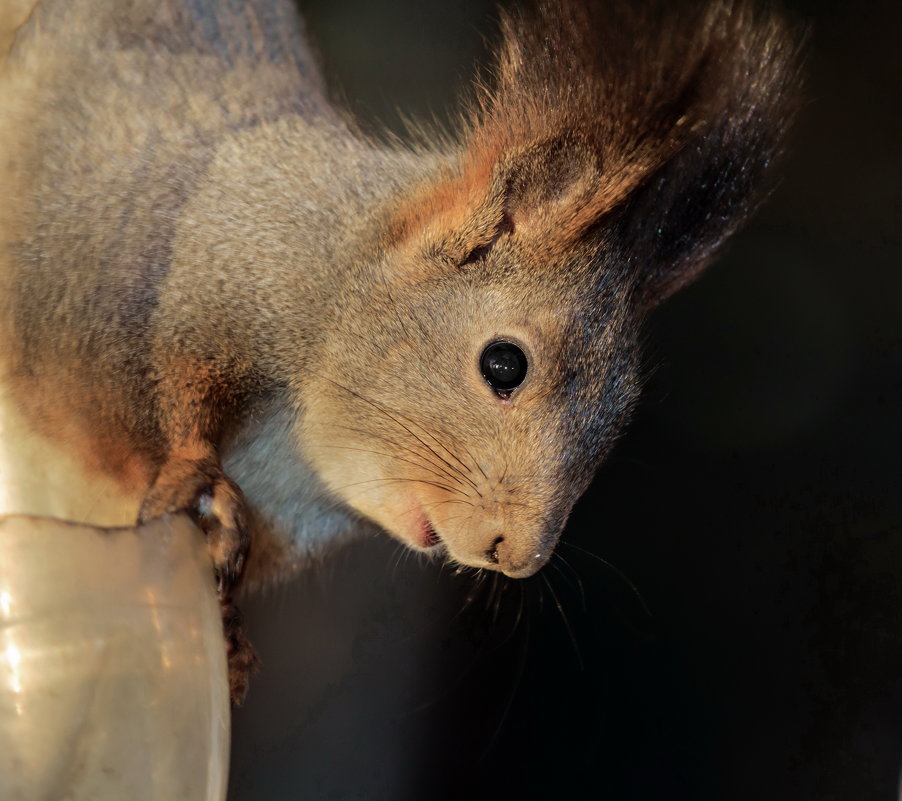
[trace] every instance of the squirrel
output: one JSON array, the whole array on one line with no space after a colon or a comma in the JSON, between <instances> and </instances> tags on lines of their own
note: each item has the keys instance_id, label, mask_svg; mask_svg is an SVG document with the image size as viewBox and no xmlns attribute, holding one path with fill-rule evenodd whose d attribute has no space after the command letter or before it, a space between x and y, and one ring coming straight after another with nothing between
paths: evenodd
<instances>
[{"instance_id":1,"label":"squirrel","mask_svg":"<svg viewBox=\"0 0 902 801\"><path fill-rule=\"evenodd\" d=\"M415 550L516 578L532 575L549 559L571 509L630 417L641 383L639 331L647 312L699 275L761 200L795 106L800 40L780 14L743 0L712 0L698 5L547 0L503 13L492 79L465 102L457 132L423 131L406 141L366 130L330 99L292 0L24 0L0 37L0 232L0 355L7 392L32 425L66 444L85 471L112 478L139 500L138 521L187 509L207 535L224 608L234 700L242 699L254 660L232 599L239 580L255 586L289 575L329 546L375 526Z\"/></svg>"}]
</instances>

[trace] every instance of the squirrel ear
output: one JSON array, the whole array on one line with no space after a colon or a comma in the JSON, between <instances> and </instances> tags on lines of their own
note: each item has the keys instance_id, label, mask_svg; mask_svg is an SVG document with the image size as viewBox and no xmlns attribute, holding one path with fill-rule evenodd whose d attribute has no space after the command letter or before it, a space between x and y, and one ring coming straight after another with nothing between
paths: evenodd
<instances>
[{"instance_id":1,"label":"squirrel ear","mask_svg":"<svg viewBox=\"0 0 902 801\"><path fill-rule=\"evenodd\" d=\"M513 147L497 155L480 149L467 149L451 174L422 188L404 208L398 219L406 232L420 231L426 233L431 248L460 267L482 259L503 235L515 233L519 236L539 237L547 250L555 241L570 242L598 215L591 207L601 178L595 153L572 137L561 135L544 140Z\"/></svg>"},{"instance_id":2,"label":"squirrel ear","mask_svg":"<svg viewBox=\"0 0 902 801\"><path fill-rule=\"evenodd\" d=\"M457 163L439 178L423 186L403 205L393 221L392 232L394 240L402 240L417 232L425 235L431 249L460 266L479 260L488 253L501 236L516 232L518 236L538 238L546 252L552 251L557 243L568 245L601 215L600 206L608 207L599 190L604 184L596 152L572 132L559 133L536 141L510 144L503 148L491 147L477 132Z\"/></svg>"},{"instance_id":3,"label":"squirrel ear","mask_svg":"<svg viewBox=\"0 0 902 801\"><path fill-rule=\"evenodd\" d=\"M630 262L637 279L637 298L639 306L650 309L693 280L715 259L728 239L744 222L762 199L762 187L767 185L767 171L774 154L776 130L781 129L786 120L762 120L743 126L739 120L741 112L737 109L724 115L720 123L681 150L633 192L612 220L613 235L609 241L616 243L620 259Z\"/></svg>"},{"instance_id":4,"label":"squirrel ear","mask_svg":"<svg viewBox=\"0 0 902 801\"><path fill-rule=\"evenodd\" d=\"M518 148L500 160L495 171L496 191L500 192L505 210L512 226L525 235L540 235L547 241L551 237L565 241L571 240L600 215L597 206L598 187L602 179L597 153L574 132L565 132Z\"/></svg>"},{"instance_id":5,"label":"squirrel ear","mask_svg":"<svg viewBox=\"0 0 902 801\"><path fill-rule=\"evenodd\" d=\"M496 215L506 214L516 232L537 234L548 257L571 248L581 238L600 235L632 268L642 306L652 306L696 276L757 203L767 168L779 149L797 95L800 39L777 12L757 9L751 0L718 0L695 6L651 1L640 8L629 3L558 0L537 3L531 12L516 12L502 18L503 43L495 67L496 82L477 96L464 139L465 148L460 165L461 182L478 196L492 196Z\"/></svg>"},{"instance_id":6,"label":"squirrel ear","mask_svg":"<svg viewBox=\"0 0 902 801\"><path fill-rule=\"evenodd\" d=\"M793 116L799 93L800 38L792 35L777 15L757 20L740 7L738 17L728 20L742 46L740 53L719 52L722 86L705 120L668 159L656 168L633 191L611 219L612 237L623 258L633 261L636 276L638 305L650 309L696 278L720 252L726 241L758 206L774 182L769 169L779 150Z\"/></svg>"},{"instance_id":7,"label":"squirrel ear","mask_svg":"<svg viewBox=\"0 0 902 801\"><path fill-rule=\"evenodd\" d=\"M529 12L516 12L502 17L503 42L495 65L495 82L479 91L467 112L459 158L401 209L396 230L403 237L417 230L446 258L463 265L479 258L506 232L534 240L550 260L574 247L584 237L601 237L632 270L641 306L650 307L696 276L756 204L765 171L778 148L792 108L797 84L799 40L776 12L756 11L751 0L716 0L693 7L656 0L637 5L589 0L539 0Z\"/></svg>"}]
</instances>

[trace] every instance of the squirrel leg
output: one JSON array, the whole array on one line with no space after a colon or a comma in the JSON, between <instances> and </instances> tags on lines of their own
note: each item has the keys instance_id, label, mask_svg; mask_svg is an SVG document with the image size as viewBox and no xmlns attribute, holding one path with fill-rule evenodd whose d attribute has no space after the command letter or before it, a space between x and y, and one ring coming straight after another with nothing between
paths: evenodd
<instances>
[{"instance_id":1,"label":"squirrel leg","mask_svg":"<svg viewBox=\"0 0 902 801\"><path fill-rule=\"evenodd\" d=\"M161 514L186 511L205 533L216 573L220 596L229 595L240 574L249 545L244 498L238 486L223 472L211 447L201 449L195 448L175 450L164 464L142 504L138 519L142 523Z\"/></svg>"},{"instance_id":2,"label":"squirrel leg","mask_svg":"<svg viewBox=\"0 0 902 801\"><path fill-rule=\"evenodd\" d=\"M249 680L259 663L256 653L244 634L241 615L234 603L232 594L241 573L249 545L245 500L239 488L223 471L212 445L196 444L174 449L158 474L157 478L144 500L139 515L139 522L143 522L161 514L185 511L192 517L205 534L212 559L220 602L228 657L230 696L233 704L238 705L244 700Z\"/></svg>"}]
</instances>

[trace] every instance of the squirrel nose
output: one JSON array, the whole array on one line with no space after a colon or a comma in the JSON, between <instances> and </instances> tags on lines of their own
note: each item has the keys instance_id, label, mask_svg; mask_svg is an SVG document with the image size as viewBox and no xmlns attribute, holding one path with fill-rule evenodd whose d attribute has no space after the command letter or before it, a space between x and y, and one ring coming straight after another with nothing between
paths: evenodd
<instances>
[{"instance_id":1,"label":"squirrel nose","mask_svg":"<svg viewBox=\"0 0 902 801\"><path fill-rule=\"evenodd\" d=\"M518 547L502 535L498 535L493 541L491 547L487 549L485 556L490 563L506 575L512 578L526 578L537 572L547 561L553 548L533 543L523 544L527 547Z\"/></svg>"}]
</instances>

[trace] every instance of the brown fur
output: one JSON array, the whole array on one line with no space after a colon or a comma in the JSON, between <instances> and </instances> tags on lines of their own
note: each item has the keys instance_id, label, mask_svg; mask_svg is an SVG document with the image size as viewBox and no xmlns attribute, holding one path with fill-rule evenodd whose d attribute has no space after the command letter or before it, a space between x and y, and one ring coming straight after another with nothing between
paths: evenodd
<instances>
[{"instance_id":1,"label":"brown fur","mask_svg":"<svg viewBox=\"0 0 902 801\"><path fill-rule=\"evenodd\" d=\"M441 552L460 563L526 577L546 562L573 504L626 421L639 388L637 330L645 311L697 275L754 206L788 120L797 46L779 16L726 0L677 11L662 3L644 8L569 0L505 17L494 81L469 103L456 141L437 136L412 147L369 139L328 102L288 0L43 0L21 26L0 72L0 181L7 190L0 211L0 328L7 386L37 426L59 431L93 468L123 475L142 497L142 519L187 506L208 530L226 601L251 536L250 579L258 584L292 571L324 546L374 522L413 547ZM495 339L517 341L530 362L525 382L508 398L495 394L479 374L479 354Z\"/></svg>"}]
</instances>

